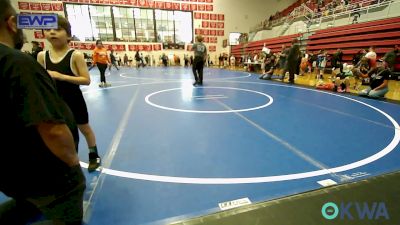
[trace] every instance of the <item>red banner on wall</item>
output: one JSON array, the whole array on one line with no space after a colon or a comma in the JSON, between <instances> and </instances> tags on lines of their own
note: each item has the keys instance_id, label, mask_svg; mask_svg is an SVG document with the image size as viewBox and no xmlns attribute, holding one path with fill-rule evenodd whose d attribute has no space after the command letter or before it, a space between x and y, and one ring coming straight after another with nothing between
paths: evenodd
<instances>
[{"instance_id":1,"label":"red banner on wall","mask_svg":"<svg viewBox=\"0 0 400 225\"><path fill-rule=\"evenodd\" d=\"M195 12L194 15L194 19L201 19L202 17L202 13Z\"/></svg>"},{"instance_id":2,"label":"red banner on wall","mask_svg":"<svg viewBox=\"0 0 400 225\"><path fill-rule=\"evenodd\" d=\"M155 2L152 0L148 0L148 7L151 8L155 8Z\"/></svg>"},{"instance_id":3,"label":"red banner on wall","mask_svg":"<svg viewBox=\"0 0 400 225\"><path fill-rule=\"evenodd\" d=\"M29 4L28 2L18 2L18 8L21 10L29 10L30 9Z\"/></svg>"},{"instance_id":4,"label":"red banner on wall","mask_svg":"<svg viewBox=\"0 0 400 225\"><path fill-rule=\"evenodd\" d=\"M52 11L52 8L51 3L41 3L42 12L43 11Z\"/></svg>"},{"instance_id":5,"label":"red banner on wall","mask_svg":"<svg viewBox=\"0 0 400 225\"><path fill-rule=\"evenodd\" d=\"M165 2L165 9L172 10L173 8L173 6L171 2Z\"/></svg>"},{"instance_id":6,"label":"red banner on wall","mask_svg":"<svg viewBox=\"0 0 400 225\"><path fill-rule=\"evenodd\" d=\"M138 0L137 3L138 6L143 7L148 7L148 3L147 0Z\"/></svg>"},{"instance_id":7,"label":"red banner on wall","mask_svg":"<svg viewBox=\"0 0 400 225\"><path fill-rule=\"evenodd\" d=\"M180 3L173 3L173 9L176 10L180 10L181 8L180 7Z\"/></svg>"},{"instance_id":8,"label":"red banner on wall","mask_svg":"<svg viewBox=\"0 0 400 225\"><path fill-rule=\"evenodd\" d=\"M161 45L162 44L154 44L153 47L154 52L155 51L159 51L162 50Z\"/></svg>"},{"instance_id":9,"label":"red banner on wall","mask_svg":"<svg viewBox=\"0 0 400 225\"><path fill-rule=\"evenodd\" d=\"M207 21L202 21L202 27L204 28L208 28L209 26L209 22Z\"/></svg>"},{"instance_id":10,"label":"red banner on wall","mask_svg":"<svg viewBox=\"0 0 400 225\"><path fill-rule=\"evenodd\" d=\"M216 30L210 30L209 35L212 36L216 36L216 32L217 34Z\"/></svg>"},{"instance_id":11,"label":"red banner on wall","mask_svg":"<svg viewBox=\"0 0 400 225\"><path fill-rule=\"evenodd\" d=\"M201 4L199 6L198 4L197 10L200 11L206 11L206 6Z\"/></svg>"},{"instance_id":12,"label":"red banner on wall","mask_svg":"<svg viewBox=\"0 0 400 225\"><path fill-rule=\"evenodd\" d=\"M192 11L196 11L197 9L197 4L190 4L190 10Z\"/></svg>"},{"instance_id":13,"label":"red banner on wall","mask_svg":"<svg viewBox=\"0 0 400 225\"><path fill-rule=\"evenodd\" d=\"M137 49L138 49L136 45L128 45L128 50L131 51L137 51Z\"/></svg>"},{"instance_id":14,"label":"red banner on wall","mask_svg":"<svg viewBox=\"0 0 400 225\"><path fill-rule=\"evenodd\" d=\"M216 28L217 24L216 26L216 22L210 22L210 28Z\"/></svg>"},{"instance_id":15,"label":"red banner on wall","mask_svg":"<svg viewBox=\"0 0 400 225\"><path fill-rule=\"evenodd\" d=\"M216 46L209 46L209 52L215 52L216 50Z\"/></svg>"},{"instance_id":16,"label":"red banner on wall","mask_svg":"<svg viewBox=\"0 0 400 225\"><path fill-rule=\"evenodd\" d=\"M29 4L29 8L30 10L39 11L41 10L41 6L40 3L36 3L30 2Z\"/></svg>"},{"instance_id":17,"label":"red banner on wall","mask_svg":"<svg viewBox=\"0 0 400 225\"><path fill-rule=\"evenodd\" d=\"M156 1L155 3L155 7L159 9L164 9L165 7L165 2Z\"/></svg>"},{"instance_id":18,"label":"red banner on wall","mask_svg":"<svg viewBox=\"0 0 400 225\"><path fill-rule=\"evenodd\" d=\"M210 14L210 19L213 20L217 20L218 17L217 14Z\"/></svg>"},{"instance_id":19,"label":"red banner on wall","mask_svg":"<svg viewBox=\"0 0 400 225\"><path fill-rule=\"evenodd\" d=\"M204 20L208 20L209 18L209 14L207 13L201 13L202 19Z\"/></svg>"},{"instance_id":20,"label":"red banner on wall","mask_svg":"<svg viewBox=\"0 0 400 225\"><path fill-rule=\"evenodd\" d=\"M206 5L206 11L213 11L213 5Z\"/></svg>"},{"instance_id":21,"label":"red banner on wall","mask_svg":"<svg viewBox=\"0 0 400 225\"><path fill-rule=\"evenodd\" d=\"M41 31L36 30L35 29L34 34L35 39L44 39L45 37L42 31L40 30Z\"/></svg>"},{"instance_id":22,"label":"red banner on wall","mask_svg":"<svg viewBox=\"0 0 400 225\"><path fill-rule=\"evenodd\" d=\"M61 3L51 3L53 11L64 11L63 4Z\"/></svg>"},{"instance_id":23,"label":"red banner on wall","mask_svg":"<svg viewBox=\"0 0 400 225\"><path fill-rule=\"evenodd\" d=\"M224 14L218 14L218 20L224 20Z\"/></svg>"},{"instance_id":24,"label":"red banner on wall","mask_svg":"<svg viewBox=\"0 0 400 225\"><path fill-rule=\"evenodd\" d=\"M217 43L217 37L210 37L210 43Z\"/></svg>"},{"instance_id":25,"label":"red banner on wall","mask_svg":"<svg viewBox=\"0 0 400 225\"><path fill-rule=\"evenodd\" d=\"M209 35L209 30L205 29L201 30L201 35Z\"/></svg>"},{"instance_id":26,"label":"red banner on wall","mask_svg":"<svg viewBox=\"0 0 400 225\"><path fill-rule=\"evenodd\" d=\"M190 4L186 3L181 3L181 9L185 11L190 11Z\"/></svg>"}]
</instances>

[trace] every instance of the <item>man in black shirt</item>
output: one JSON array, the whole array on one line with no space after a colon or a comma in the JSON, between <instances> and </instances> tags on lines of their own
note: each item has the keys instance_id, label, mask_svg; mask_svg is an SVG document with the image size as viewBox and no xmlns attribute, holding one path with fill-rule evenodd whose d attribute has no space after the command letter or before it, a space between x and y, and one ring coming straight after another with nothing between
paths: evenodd
<instances>
[{"instance_id":1,"label":"man in black shirt","mask_svg":"<svg viewBox=\"0 0 400 225\"><path fill-rule=\"evenodd\" d=\"M365 96L373 98L383 98L388 91L388 82L390 75L391 74L389 69L388 68L388 63L384 60L383 64L373 69L368 72L368 75L370 79L370 86L360 92L359 93L360 96Z\"/></svg>"},{"instance_id":2,"label":"man in black shirt","mask_svg":"<svg viewBox=\"0 0 400 225\"><path fill-rule=\"evenodd\" d=\"M340 48L336 50L338 51L333 55L332 62L332 70L336 69L334 68L338 68L340 69L340 73L343 73L343 53L341 49Z\"/></svg>"},{"instance_id":3,"label":"man in black shirt","mask_svg":"<svg viewBox=\"0 0 400 225\"><path fill-rule=\"evenodd\" d=\"M39 42L35 41L30 42L32 43L32 50L31 54L34 59L37 59L37 56L39 52L43 51L43 49L40 45Z\"/></svg>"},{"instance_id":4,"label":"man in black shirt","mask_svg":"<svg viewBox=\"0 0 400 225\"><path fill-rule=\"evenodd\" d=\"M77 225L82 223L83 211L83 194L85 187L85 178L80 167L77 152L78 132L71 113L69 109L57 94L53 80L45 70L32 57L12 48L21 48L23 41L22 31L16 28L16 12L12 7L9 0L0 0L0 77L2 86L0 95L2 106L0 113L0 118L3 118L2 128L6 131L0 138L1 145L0 150L0 191L11 198L9 201L0 204L0 224L25 224L40 212L48 219L53 220L54 224L60 224Z\"/></svg>"}]
</instances>

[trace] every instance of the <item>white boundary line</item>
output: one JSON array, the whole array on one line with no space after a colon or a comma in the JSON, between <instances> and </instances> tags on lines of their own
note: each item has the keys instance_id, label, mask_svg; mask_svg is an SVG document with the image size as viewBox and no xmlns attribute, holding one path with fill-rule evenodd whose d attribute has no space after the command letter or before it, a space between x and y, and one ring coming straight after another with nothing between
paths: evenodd
<instances>
[{"instance_id":1,"label":"white boundary line","mask_svg":"<svg viewBox=\"0 0 400 225\"><path fill-rule=\"evenodd\" d=\"M224 89L239 90L259 94L267 97L269 100L268 102L262 105L255 107L243 109L229 110L189 110L173 108L159 105L154 103L150 101L150 98L155 95L160 93L173 91L176 90L181 90L184 88L175 88L163 90L156 92L154 92L146 96L145 99L146 103L157 108L167 110L180 112L197 113L224 113L241 112L250 111L259 109L264 108L272 104L274 99L270 96L264 93L256 91L245 89L229 87L198 87L195 89Z\"/></svg>"},{"instance_id":2,"label":"white boundary line","mask_svg":"<svg viewBox=\"0 0 400 225\"><path fill-rule=\"evenodd\" d=\"M324 175L331 173L337 173L357 168L373 162L383 157L395 149L400 141L400 128L398 123L389 115L383 111L375 107L363 102L345 96L327 92L294 86L283 85L255 82L235 82L238 83L250 83L286 87L300 89L327 94L339 97L361 104L374 110L382 114L393 124L394 130L394 136L390 143L384 148L378 152L364 159L345 165L327 169L311 171L307 172L273 176L257 177L227 178L198 178L184 177L164 176L136 173L103 168L102 173L126 178L151 181L187 184L240 184L261 183L283 181L300 179L314 177ZM86 163L81 162L82 167L87 167Z\"/></svg>"}]
</instances>

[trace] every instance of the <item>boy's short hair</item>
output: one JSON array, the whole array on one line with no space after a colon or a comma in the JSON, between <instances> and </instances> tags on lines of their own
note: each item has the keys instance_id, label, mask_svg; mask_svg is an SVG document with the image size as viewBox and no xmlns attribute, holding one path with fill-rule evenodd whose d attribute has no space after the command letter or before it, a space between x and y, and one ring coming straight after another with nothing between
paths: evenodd
<instances>
[{"instance_id":1,"label":"boy's short hair","mask_svg":"<svg viewBox=\"0 0 400 225\"><path fill-rule=\"evenodd\" d=\"M58 15L58 28L61 28L65 30L68 36L68 37L72 37L71 30L71 26L68 20L62 16L60 15Z\"/></svg>"},{"instance_id":2,"label":"boy's short hair","mask_svg":"<svg viewBox=\"0 0 400 225\"><path fill-rule=\"evenodd\" d=\"M197 41L202 42L203 41L203 37L200 35L199 35L196 37Z\"/></svg>"}]
</instances>

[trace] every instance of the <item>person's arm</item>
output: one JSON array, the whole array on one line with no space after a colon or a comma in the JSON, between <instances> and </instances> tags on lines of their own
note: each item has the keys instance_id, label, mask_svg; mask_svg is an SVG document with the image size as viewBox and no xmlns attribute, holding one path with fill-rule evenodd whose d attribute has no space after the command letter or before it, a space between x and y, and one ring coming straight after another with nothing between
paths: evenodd
<instances>
[{"instance_id":1,"label":"person's arm","mask_svg":"<svg viewBox=\"0 0 400 225\"><path fill-rule=\"evenodd\" d=\"M84 57L82 53L77 51L74 51L74 52L71 57L72 57L72 65L76 70L77 74L74 74L77 76L72 76L60 73L56 71L52 71L48 70L47 71L51 76L53 79L67 82L79 85L89 85L90 83L90 78L86 63Z\"/></svg>"},{"instance_id":2,"label":"person's arm","mask_svg":"<svg viewBox=\"0 0 400 225\"><path fill-rule=\"evenodd\" d=\"M47 122L43 122L36 125L36 126L39 133L44 142L51 152L58 158L64 162L71 167L79 164L79 159L76 151L73 137L67 125L63 124L51 123Z\"/></svg>"},{"instance_id":3,"label":"person's arm","mask_svg":"<svg viewBox=\"0 0 400 225\"><path fill-rule=\"evenodd\" d=\"M204 61L207 61L207 47L205 46L204 59Z\"/></svg>"},{"instance_id":4,"label":"person's arm","mask_svg":"<svg viewBox=\"0 0 400 225\"><path fill-rule=\"evenodd\" d=\"M93 60L92 64L95 65L96 65L98 58L97 50L96 48L93 52L92 57L92 62Z\"/></svg>"},{"instance_id":5,"label":"person's arm","mask_svg":"<svg viewBox=\"0 0 400 225\"><path fill-rule=\"evenodd\" d=\"M43 66L44 68L45 66L45 51L42 51L38 53L37 58L37 62Z\"/></svg>"},{"instance_id":6,"label":"person's arm","mask_svg":"<svg viewBox=\"0 0 400 225\"><path fill-rule=\"evenodd\" d=\"M111 61L109 55L110 54L106 54L108 64L111 64Z\"/></svg>"},{"instance_id":7,"label":"person's arm","mask_svg":"<svg viewBox=\"0 0 400 225\"><path fill-rule=\"evenodd\" d=\"M13 83L18 84L18 88L12 89L12 99L14 110L16 111L21 124L28 127L35 127L43 141L52 153L69 166L73 166L79 163L74 140L70 130L67 125L67 116L61 106L66 107L62 100L57 94L53 81L43 68L38 63L19 56L7 70L13 77Z\"/></svg>"},{"instance_id":8,"label":"person's arm","mask_svg":"<svg viewBox=\"0 0 400 225\"><path fill-rule=\"evenodd\" d=\"M360 72L360 76L363 78L367 78L372 76L371 75L377 71L377 68L373 68L371 69L366 73L365 74L361 72L361 69L360 70L361 74Z\"/></svg>"}]
</instances>

